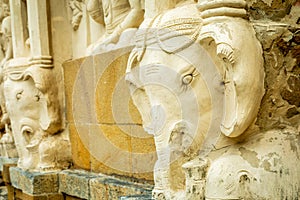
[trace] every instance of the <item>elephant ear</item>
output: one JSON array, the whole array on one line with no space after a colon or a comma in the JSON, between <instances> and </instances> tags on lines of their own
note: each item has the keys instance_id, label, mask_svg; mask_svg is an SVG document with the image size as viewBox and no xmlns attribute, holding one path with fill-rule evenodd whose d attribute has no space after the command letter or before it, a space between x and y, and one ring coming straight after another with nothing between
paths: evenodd
<instances>
[{"instance_id":1,"label":"elephant ear","mask_svg":"<svg viewBox=\"0 0 300 200\"><path fill-rule=\"evenodd\" d=\"M210 54L223 78L223 82L225 87L224 98L223 120L220 127L221 131L225 136L232 137L236 137L240 135L255 121L260 105L261 100L264 94L264 75L262 51L260 44L255 36L255 32L249 21L243 18L243 12L239 11L234 15L235 10L230 9L225 4L221 4L224 8L219 9L218 13L214 13L216 6L207 7L204 3L199 5L199 9L203 13L204 23L199 38L199 42ZM240 5L240 11L245 3L238 4L238 0L235 6ZM220 9L224 9L224 12L219 12Z\"/></svg>"},{"instance_id":2,"label":"elephant ear","mask_svg":"<svg viewBox=\"0 0 300 200\"><path fill-rule=\"evenodd\" d=\"M39 112L36 117L39 119L39 123L42 130L50 134L55 134L64 129L63 125L62 112L60 102L57 96L58 87L56 77L51 67L40 67L43 63L40 65L32 65L28 59L29 58L16 58L18 59L13 59L7 62L4 69L5 78L14 81L18 81L29 82L32 88L32 92L33 100L37 102L40 108L36 108L34 107L30 108L28 112ZM44 66L48 66L50 65L42 65Z\"/></svg>"},{"instance_id":3,"label":"elephant ear","mask_svg":"<svg viewBox=\"0 0 300 200\"><path fill-rule=\"evenodd\" d=\"M59 132L63 129L63 124L61 106L58 98L57 97L58 85L56 84L57 82L52 70L47 68L43 68L36 66L31 66L24 71L24 79L32 78L34 82L35 86L40 92L37 97L36 97L41 104L42 110L40 113L40 125L42 129L50 134L55 134Z\"/></svg>"}]
</instances>

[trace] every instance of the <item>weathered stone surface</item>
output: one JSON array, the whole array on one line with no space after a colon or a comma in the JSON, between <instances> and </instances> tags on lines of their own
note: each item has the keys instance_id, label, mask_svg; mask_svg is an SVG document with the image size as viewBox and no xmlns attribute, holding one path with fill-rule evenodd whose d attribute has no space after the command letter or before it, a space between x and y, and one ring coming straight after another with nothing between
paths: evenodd
<instances>
[{"instance_id":1,"label":"weathered stone surface","mask_svg":"<svg viewBox=\"0 0 300 200\"><path fill-rule=\"evenodd\" d=\"M71 57L70 53L71 47L69 46L71 39L68 35L68 25L67 14L63 7L58 7L54 0L50 2L44 0L38 1L10 1L12 9L13 16L7 27L3 24L2 29L1 42L10 42L5 47L1 43L1 49L6 49L5 54L12 54L12 45L15 50L13 56L4 58L1 62L1 83L3 80L3 91L5 103L1 102L2 109L4 104L7 110L3 114L8 115L10 122L12 134L16 140L16 148L19 156L18 167L28 170L53 171L64 169L70 167L70 145L64 122L63 99L62 73L61 66L62 60L66 60ZM8 136L1 138L1 146L13 140ZM1 0L1 21L8 7L3 5ZM6 133L10 129L6 121Z\"/></svg>"},{"instance_id":2,"label":"weathered stone surface","mask_svg":"<svg viewBox=\"0 0 300 200\"><path fill-rule=\"evenodd\" d=\"M230 138L236 138L243 134L255 120L259 109L261 100L264 94L264 74L262 49L251 23L247 20L246 5L244 1L229 2L225 1L199 1L198 5L190 4L171 9L161 14L150 23L146 21L142 24L136 36L137 40L135 48L130 55L127 71L127 78L133 99L142 116L144 129L150 134L154 135L155 144L158 157L154 170L155 186L153 193L155 198L178 199L186 197L184 193L186 184L184 174L181 168L183 164L201 153L206 155L212 150L220 137L220 133ZM247 40L243 40L244 35L248 36ZM199 192L203 199L204 192Z\"/></svg>"},{"instance_id":3,"label":"weathered stone surface","mask_svg":"<svg viewBox=\"0 0 300 200\"><path fill-rule=\"evenodd\" d=\"M91 179L96 177L96 174L90 174L89 172L85 171L81 171L65 170L59 174L59 191L66 194L80 198L85 199L89 199L90 195L90 187L89 183Z\"/></svg>"},{"instance_id":4,"label":"weathered stone surface","mask_svg":"<svg viewBox=\"0 0 300 200\"><path fill-rule=\"evenodd\" d=\"M124 73L125 73L129 54L133 47L128 47L100 54L94 56L94 63L93 65L95 73L96 88L94 88L95 96L97 122L101 124L111 123L122 124L141 124L141 120L140 115L130 99L130 95L126 85Z\"/></svg>"},{"instance_id":5,"label":"weathered stone surface","mask_svg":"<svg viewBox=\"0 0 300 200\"><path fill-rule=\"evenodd\" d=\"M300 64L300 51L298 37L299 39L299 28L293 27L287 24L279 23L273 23L257 22L254 26L256 30L258 39L261 41L264 51L265 67L265 88L266 92L262 101L262 105L258 117L256 124L262 129L267 129L291 125L297 127L300 121L299 108L300 104L299 99L300 92L299 83L300 83L299 78L300 72L299 68Z\"/></svg>"},{"instance_id":6,"label":"weathered stone surface","mask_svg":"<svg viewBox=\"0 0 300 200\"><path fill-rule=\"evenodd\" d=\"M106 50L108 45L113 46L118 46L123 44L128 45L134 34L134 32L127 37L122 33L129 29L138 28L143 20L144 14L143 4L141 1L121 0L117 1L87 0L87 10L92 19L98 23L104 25L106 30L104 34L99 38L97 42L89 47L91 49L89 53L91 54L102 50Z\"/></svg>"},{"instance_id":7,"label":"weathered stone surface","mask_svg":"<svg viewBox=\"0 0 300 200\"><path fill-rule=\"evenodd\" d=\"M64 199L63 195L59 194L47 194L35 195L31 195L27 194L20 190L16 190L15 188L13 199L24 200L64 200Z\"/></svg>"},{"instance_id":8,"label":"weathered stone surface","mask_svg":"<svg viewBox=\"0 0 300 200\"><path fill-rule=\"evenodd\" d=\"M249 8L248 10L251 18L258 20L265 19L276 21L287 20L292 18L293 19L288 21L295 23L298 22L299 24L299 1L295 0L290 0L282 2L283 1L275 0L246 0L248 4Z\"/></svg>"},{"instance_id":9,"label":"weathered stone surface","mask_svg":"<svg viewBox=\"0 0 300 200\"><path fill-rule=\"evenodd\" d=\"M149 185L145 184L131 183L131 182L118 179L106 176L101 177L93 179L90 182L90 188L91 194L90 198L91 200L104 199L118 199L123 196L134 195L147 195L151 194L151 189L153 188Z\"/></svg>"},{"instance_id":10,"label":"weathered stone surface","mask_svg":"<svg viewBox=\"0 0 300 200\"><path fill-rule=\"evenodd\" d=\"M226 147L224 152L219 154L219 157L211 162L210 168L208 170L206 190L206 197L214 199L219 196L229 199L241 198L242 199L296 199L299 197L300 187L300 176L299 169L296 163L298 163L300 146L299 139L299 131L292 127L267 131L262 134L257 134L249 137L245 142Z\"/></svg>"},{"instance_id":11,"label":"weathered stone surface","mask_svg":"<svg viewBox=\"0 0 300 200\"><path fill-rule=\"evenodd\" d=\"M81 200L83 199L72 196L70 196L66 195L68 196L64 195L64 200Z\"/></svg>"},{"instance_id":12,"label":"weathered stone surface","mask_svg":"<svg viewBox=\"0 0 300 200\"><path fill-rule=\"evenodd\" d=\"M33 172L25 171L20 168L16 167L12 167L9 169L10 173L10 178L12 186L16 188L21 190L24 193L32 195L51 194L57 194L59 191L59 182L58 173L52 172L54 173L45 173Z\"/></svg>"}]
</instances>

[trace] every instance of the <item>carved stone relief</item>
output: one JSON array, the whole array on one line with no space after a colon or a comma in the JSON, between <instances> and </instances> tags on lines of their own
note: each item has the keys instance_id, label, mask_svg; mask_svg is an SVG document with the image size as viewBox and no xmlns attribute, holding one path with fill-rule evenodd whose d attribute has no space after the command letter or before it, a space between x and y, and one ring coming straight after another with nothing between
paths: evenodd
<instances>
[{"instance_id":1,"label":"carved stone relief","mask_svg":"<svg viewBox=\"0 0 300 200\"><path fill-rule=\"evenodd\" d=\"M153 19L149 26L136 35L138 41L136 49L132 53L129 59L129 66L127 79L130 84L133 99L142 116L144 129L149 133L154 135L158 159L154 171L155 186L153 193L155 198L164 199L184 198L185 179L184 174L181 168L182 164L195 157L204 141L205 133L208 129L207 125L212 117L210 111L212 105L209 93L209 89L205 83L205 77L202 77L201 72L192 60L198 53L193 45L196 41L202 26L202 20L199 12L195 4L176 8L160 15ZM211 78L217 77L217 73L212 72ZM207 66L201 66L209 68L211 64ZM201 113L202 119L198 118ZM200 126L196 126L199 121ZM199 57L205 57L205 54Z\"/></svg>"},{"instance_id":2,"label":"carved stone relief","mask_svg":"<svg viewBox=\"0 0 300 200\"><path fill-rule=\"evenodd\" d=\"M2 72L5 64L8 60L12 58L13 55L12 46L11 19L10 14L9 5L3 1L0 1L0 6L1 6L0 10L1 32L1 54L2 56L0 66L0 93L0 97L1 119L1 130L3 130L0 141L0 153L2 157L13 158L18 157L18 156L14 142L14 139L11 130L10 120L6 109L5 100L3 92L3 76Z\"/></svg>"},{"instance_id":3,"label":"carved stone relief","mask_svg":"<svg viewBox=\"0 0 300 200\"><path fill-rule=\"evenodd\" d=\"M26 170L41 171L51 171L63 169L69 167L71 161L69 140L64 128L61 104L57 95L59 88L57 77L57 70L54 69L51 53L51 45L50 30L48 24L48 5L46 1L43 0L39 1L22 1L16 3L12 2L14 15L11 22L12 30L12 39L20 42L14 42L14 46L18 51L14 53L14 58L7 61L2 71L3 79L3 94L5 101L5 107L11 123L11 132L15 139L16 148L19 155L18 167ZM30 55L27 54L24 46L26 42L30 43ZM29 39L26 33L27 27L29 30ZM28 17L25 21L22 16Z\"/></svg>"},{"instance_id":4,"label":"carved stone relief","mask_svg":"<svg viewBox=\"0 0 300 200\"><path fill-rule=\"evenodd\" d=\"M13 54L12 50L11 27L11 19L10 14L9 5L5 3L2 0L1 5L1 14L0 18L1 22L1 29L2 37L1 46L4 56L4 57L1 62L1 67L10 59L12 58Z\"/></svg>"},{"instance_id":5,"label":"carved stone relief","mask_svg":"<svg viewBox=\"0 0 300 200\"><path fill-rule=\"evenodd\" d=\"M282 131L265 132L248 130L256 119L262 98L264 94L264 74L262 49L251 23L247 20L246 1L202 1L195 5L189 5L176 8L153 18L151 23L143 24L137 34L137 44L128 61L127 80L132 93L132 97L142 116L144 129L149 133L154 135L158 157L154 172L155 180L154 197L160 199L179 199L185 197L191 199L236 199L240 198L261 199L265 198L272 199L280 195L277 191L284 190L284 197L294 197L299 186L299 178L287 182L293 189L287 189L285 185L277 184L280 180L280 169L299 174L299 169L295 168L293 164L287 164L285 155L277 152L290 152L290 159L298 161L299 144L295 145L294 135L297 131L293 130L291 136L282 136ZM230 141L229 145L236 142L246 140L245 142L228 147L230 153L224 155L217 151L217 158L210 153L218 142ZM256 156L257 166L253 167L246 154L250 148ZM205 57L192 47L199 44L209 54ZM276 139L283 137L286 144L281 147L280 142L270 143L272 133ZM210 74L205 74L203 69L212 67L216 74L208 79L204 78ZM184 165L187 180L181 176L180 168L187 160L191 160ZM188 87L183 90L177 87L174 82L181 82L181 86ZM222 97L221 101L214 105L214 97ZM218 126L217 130L211 132L207 131L214 125ZM210 83L216 88L216 93L211 92ZM282 164L276 165L270 161L275 159ZM217 105L223 105L217 108L219 114L213 113ZM296 149L281 149L291 145ZM271 168L277 173L276 177L272 176ZM228 177L239 172L241 176ZM292 178L286 175L281 181ZM268 179L273 180L271 184L266 183ZM194 127L202 127L203 135L200 130ZM269 146L268 150L264 150L264 146ZM192 98L190 90L195 94ZM178 158L172 159L176 153ZM211 60L214 65L208 65ZM201 120L207 121L201 125ZM182 189L187 191L182 195ZM243 38L247 34L247 41ZM189 53L183 53L189 49ZM265 191L261 190L264 185ZM194 103L191 98L195 99Z\"/></svg>"},{"instance_id":6,"label":"carved stone relief","mask_svg":"<svg viewBox=\"0 0 300 200\"><path fill-rule=\"evenodd\" d=\"M82 10L83 9L82 6L83 3L82 0L71 0L69 3L71 9L73 14L72 20L71 24L72 22L73 30L75 31L77 30L80 24L82 17L83 17Z\"/></svg>"},{"instance_id":7,"label":"carved stone relief","mask_svg":"<svg viewBox=\"0 0 300 200\"><path fill-rule=\"evenodd\" d=\"M246 141L240 144L236 144L226 148L224 153L219 157L211 162L210 166L207 171L205 194L205 199L215 199L221 197L225 199L297 199L299 194L300 180L298 162L299 164L299 155L300 145L297 137L298 131L290 127L279 130L272 130L261 132L254 136L248 137Z\"/></svg>"},{"instance_id":8,"label":"carved stone relief","mask_svg":"<svg viewBox=\"0 0 300 200\"><path fill-rule=\"evenodd\" d=\"M145 0L144 2L145 12L145 18L152 18L159 14L160 14L166 11L182 5L189 4L197 2L197 0L164 0L166 1L155 0L149 1Z\"/></svg>"},{"instance_id":9,"label":"carved stone relief","mask_svg":"<svg viewBox=\"0 0 300 200\"><path fill-rule=\"evenodd\" d=\"M113 45L124 42L128 45L128 42L133 35L134 31L133 30L139 27L140 24L143 20L144 11L140 0L89 0L87 3L87 10L92 19L93 19L98 23L104 25L106 30L105 34L95 43L89 47L88 54L94 53L104 49L107 50L114 47L105 47L110 44ZM126 31L127 34L122 35L123 32L128 29L130 30Z\"/></svg>"},{"instance_id":10,"label":"carved stone relief","mask_svg":"<svg viewBox=\"0 0 300 200\"><path fill-rule=\"evenodd\" d=\"M6 100L6 106L11 120L11 124L19 156L18 167L29 170L52 171L68 167L70 161L69 146L69 142L62 130L62 123L60 114L60 108L56 98L55 91L57 91L57 86L50 83L56 80L51 70L32 66L30 67L27 59L15 59L8 64L4 71L4 93Z\"/></svg>"}]
</instances>

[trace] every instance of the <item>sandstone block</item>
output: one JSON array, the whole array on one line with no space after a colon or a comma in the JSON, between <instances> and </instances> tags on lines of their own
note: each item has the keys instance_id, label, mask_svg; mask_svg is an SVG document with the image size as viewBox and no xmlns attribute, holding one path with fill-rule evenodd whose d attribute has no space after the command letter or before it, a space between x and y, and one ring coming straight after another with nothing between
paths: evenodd
<instances>
[{"instance_id":1,"label":"sandstone block","mask_svg":"<svg viewBox=\"0 0 300 200\"><path fill-rule=\"evenodd\" d=\"M85 199L89 199L89 191L90 191L89 187L89 183L90 179L95 177L96 176L92 174L85 171L79 171L65 170L59 174L59 191L66 194L80 198Z\"/></svg>"},{"instance_id":2,"label":"sandstone block","mask_svg":"<svg viewBox=\"0 0 300 200\"><path fill-rule=\"evenodd\" d=\"M54 194L58 193L59 189L58 173L54 172L45 173L33 172L25 171L17 167L12 167L8 170L10 170L10 177L13 188L14 187L21 190L24 193L32 195L49 194Z\"/></svg>"}]
</instances>

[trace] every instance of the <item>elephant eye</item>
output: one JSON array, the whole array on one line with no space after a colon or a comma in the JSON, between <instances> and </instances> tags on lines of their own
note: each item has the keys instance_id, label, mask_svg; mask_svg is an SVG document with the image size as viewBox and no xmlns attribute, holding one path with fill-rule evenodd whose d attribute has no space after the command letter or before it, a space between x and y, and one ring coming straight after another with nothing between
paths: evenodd
<instances>
[{"instance_id":1,"label":"elephant eye","mask_svg":"<svg viewBox=\"0 0 300 200\"><path fill-rule=\"evenodd\" d=\"M194 79L195 76L196 78L197 74L195 67L194 69L193 67L192 71L189 71L191 72L187 74L182 77L182 84L186 86L187 85L191 84Z\"/></svg>"},{"instance_id":2,"label":"elephant eye","mask_svg":"<svg viewBox=\"0 0 300 200\"><path fill-rule=\"evenodd\" d=\"M21 133L28 135L33 134L33 129L27 126L24 126L21 131L23 132Z\"/></svg>"},{"instance_id":3,"label":"elephant eye","mask_svg":"<svg viewBox=\"0 0 300 200\"><path fill-rule=\"evenodd\" d=\"M182 79L182 83L185 85L186 85L190 84L193 80L193 78L194 78L192 74L187 74L189 75L185 75Z\"/></svg>"},{"instance_id":4,"label":"elephant eye","mask_svg":"<svg viewBox=\"0 0 300 200\"><path fill-rule=\"evenodd\" d=\"M33 136L34 134L34 131L31 127L27 126L23 126L21 130L22 133L25 138L25 139L28 143Z\"/></svg>"}]
</instances>

